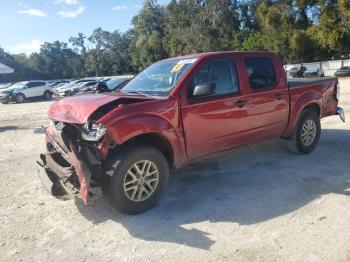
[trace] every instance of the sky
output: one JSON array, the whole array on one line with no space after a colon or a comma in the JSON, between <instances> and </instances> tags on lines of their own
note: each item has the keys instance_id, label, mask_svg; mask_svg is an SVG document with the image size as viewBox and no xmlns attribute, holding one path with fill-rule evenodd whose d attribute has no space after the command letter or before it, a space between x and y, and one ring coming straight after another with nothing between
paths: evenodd
<instances>
[{"instance_id":1,"label":"sky","mask_svg":"<svg viewBox=\"0 0 350 262\"><path fill-rule=\"evenodd\" d=\"M101 27L105 30L110 31L118 30L124 32L131 28L131 23L132 17L136 15L142 6L143 0L0 0L0 47L11 53L25 53L29 54L40 49L40 45L44 42L52 42L56 40L67 42L70 36L75 36L80 32L89 36L95 28ZM158 0L158 3L165 4L169 2L168 0Z\"/></svg>"}]
</instances>

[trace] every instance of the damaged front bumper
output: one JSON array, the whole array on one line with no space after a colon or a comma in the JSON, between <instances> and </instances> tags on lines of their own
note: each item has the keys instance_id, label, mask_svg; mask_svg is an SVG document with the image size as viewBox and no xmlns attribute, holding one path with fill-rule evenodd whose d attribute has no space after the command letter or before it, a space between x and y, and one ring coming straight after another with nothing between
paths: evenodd
<instances>
[{"instance_id":1,"label":"damaged front bumper","mask_svg":"<svg viewBox=\"0 0 350 262\"><path fill-rule=\"evenodd\" d=\"M72 182L69 181L69 178L72 174L72 170L62 168L57 164L55 162L49 154L40 154L40 160L42 161L37 161L41 168L38 169L38 174L41 181L47 191L54 196L61 199L67 199L79 194L79 188L75 186Z\"/></svg>"},{"instance_id":2,"label":"damaged front bumper","mask_svg":"<svg viewBox=\"0 0 350 262\"><path fill-rule=\"evenodd\" d=\"M90 194L90 184L92 179L97 183L101 177L101 163L100 150L97 143L79 141L72 142L67 140L63 147L55 140L62 142L62 134L57 135L53 129L54 128L48 128L46 132L46 140L47 152L40 155L40 161L36 161L40 165L40 169L38 170L39 176L46 190L54 196L63 199L71 198L79 195L87 206ZM56 139L52 138L56 136Z\"/></svg>"}]
</instances>

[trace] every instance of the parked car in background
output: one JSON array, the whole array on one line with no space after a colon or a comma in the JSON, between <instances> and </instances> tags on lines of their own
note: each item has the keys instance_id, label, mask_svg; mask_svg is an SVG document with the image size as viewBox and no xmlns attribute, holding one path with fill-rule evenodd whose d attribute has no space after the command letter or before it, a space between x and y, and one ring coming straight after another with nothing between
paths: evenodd
<instances>
[{"instance_id":1,"label":"parked car in background","mask_svg":"<svg viewBox=\"0 0 350 262\"><path fill-rule=\"evenodd\" d=\"M127 84L132 78L130 77L117 77L119 78L115 78L105 81L99 81L94 85L90 85L85 88L79 88L79 90L78 94L98 93L110 92L119 90Z\"/></svg>"},{"instance_id":2,"label":"parked car in background","mask_svg":"<svg viewBox=\"0 0 350 262\"><path fill-rule=\"evenodd\" d=\"M108 81L106 83L109 91L117 91L124 87L132 78L133 77L121 77L119 78L115 78Z\"/></svg>"},{"instance_id":3,"label":"parked car in background","mask_svg":"<svg viewBox=\"0 0 350 262\"><path fill-rule=\"evenodd\" d=\"M54 95L58 97L61 97L68 96L72 95L72 90L77 86L82 83L88 82L95 81L94 79L79 79L81 80L76 80L63 85L57 88L54 88Z\"/></svg>"},{"instance_id":4,"label":"parked car in background","mask_svg":"<svg viewBox=\"0 0 350 262\"><path fill-rule=\"evenodd\" d=\"M288 70L288 74L293 78L300 78L304 76L304 72L308 69L306 67L302 66L300 67L294 67Z\"/></svg>"},{"instance_id":5,"label":"parked car in background","mask_svg":"<svg viewBox=\"0 0 350 262\"><path fill-rule=\"evenodd\" d=\"M101 186L103 193L110 204L121 212L135 214L148 210L158 202L165 190L169 177L169 169L174 169L249 144L280 137L286 140L290 151L300 154L310 154L317 146L321 133L321 118L338 114L345 121L344 110L337 105L340 91L337 78L292 80L288 82L279 56L271 52L217 52L189 55L160 61L150 66L134 78L118 92L114 92L92 95L82 95L62 99L51 106L48 113L50 124L46 131L46 153L41 155L39 175L46 188L53 194L61 197L66 194L80 195L86 205L88 204L90 184Z\"/></svg>"},{"instance_id":6,"label":"parked car in background","mask_svg":"<svg viewBox=\"0 0 350 262\"><path fill-rule=\"evenodd\" d=\"M13 85L5 89L2 89L0 93L0 101L3 103L7 103L12 101L17 103L21 103L25 101L25 100L37 98L42 98L46 100L51 100L52 94L52 89L49 84L45 81L29 81L25 82L20 82Z\"/></svg>"},{"instance_id":7,"label":"parked car in background","mask_svg":"<svg viewBox=\"0 0 350 262\"><path fill-rule=\"evenodd\" d=\"M13 84L11 83L2 83L4 84L0 84L0 89L4 89L9 87Z\"/></svg>"},{"instance_id":8,"label":"parked car in background","mask_svg":"<svg viewBox=\"0 0 350 262\"><path fill-rule=\"evenodd\" d=\"M350 66L344 66L346 67L342 67L335 72L335 76L340 77L350 76Z\"/></svg>"},{"instance_id":9,"label":"parked car in background","mask_svg":"<svg viewBox=\"0 0 350 262\"><path fill-rule=\"evenodd\" d=\"M61 83L56 85L52 87L53 92L55 93L55 89L56 90L68 84L69 84L69 82L67 83Z\"/></svg>"},{"instance_id":10,"label":"parked car in background","mask_svg":"<svg viewBox=\"0 0 350 262\"><path fill-rule=\"evenodd\" d=\"M307 78L314 77L324 77L324 73L321 69L314 67L310 68L306 68L308 69L303 73L303 77Z\"/></svg>"},{"instance_id":11,"label":"parked car in background","mask_svg":"<svg viewBox=\"0 0 350 262\"><path fill-rule=\"evenodd\" d=\"M75 94L81 94L96 93L100 93L109 92L108 87L105 81L96 81L92 82L89 82L85 85L79 88L78 92Z\"/></svg>"},{"instance_id":12,"label":"parked car in background","mask_svg":"<svg viewBox=\"0 0 350 262\"><path fill-rule=\"evenodd\" d=\"M67 80L61 80L59 81L55 81L50 83L50 86L54 88L55 87L61 84L65 84L70 82Z\"/></svg>"},{"instance_id":13,"label":"parked car in background","mask_svg":"<svg viewBox=\"0 0 350 262\"><path fill-rule=\"evenodd\" d=\"M68 96L72 96L75 95L80 92L88 89L94 86L99 82L97 81L89 81L85 82L81 82L77 84L71 86L67 89L61 90L59 94L60 97Z\"/></svg>"}]
</instances>

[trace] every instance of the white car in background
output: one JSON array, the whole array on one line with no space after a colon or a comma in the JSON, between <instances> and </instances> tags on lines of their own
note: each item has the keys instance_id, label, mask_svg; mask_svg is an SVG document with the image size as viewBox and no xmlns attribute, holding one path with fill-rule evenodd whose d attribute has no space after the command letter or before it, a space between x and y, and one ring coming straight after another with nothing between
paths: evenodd
<instances>
[{"instance_id":1,"label":"white car in background","mask_svg":"<svg viewBox=\"0 0 350 262\"><path fill-rule=\"evenodd\" d=\"M42 98L46 100L51 100L52 96L52 89L49 84L45 81L28 81L24 82L20 82L0 91L0 101L3 103L7 103L12 101L17 103L21 103L28 99L38 98Z\"/></svg>"},{"instance_id":2,"label":"white car in background","mask_svg":"<svg viewBox=\"0 0 350 262\"><path fill-rule=\"evenodd\" d=\"M0 89L4 89L9 87L13 84L11 83L3 83L1 84L0 85Z\"/></svg>"},{"instance_id":3,"label":"white car in background","mask_svg":"<svg viewBox=\"0 0 350 262\"><path fill-rule=\"evenodd\" d=\"M72 95L72 90L78 85L82 83L93 81L95 80L93 79L79 79L81 80L76 80L60 86L56 88L54 88L53 92L55 96L60 97L68 96Z\"/></svg>"}]
</instances>

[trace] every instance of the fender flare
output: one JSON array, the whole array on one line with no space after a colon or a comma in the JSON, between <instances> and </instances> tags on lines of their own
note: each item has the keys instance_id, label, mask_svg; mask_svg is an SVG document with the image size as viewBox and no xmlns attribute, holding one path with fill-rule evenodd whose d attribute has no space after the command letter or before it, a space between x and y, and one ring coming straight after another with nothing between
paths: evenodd
<instances>
[{"instance_id":1,"label":"fender flare","mask_svg":"<svg viewBox=\"0 0 350 262\"><path fill-rule=\"evenodd\" d=\"M293 104L291 104L291 109L289 117L289 122L287 127L282 136L282 138L287 138L291 137L296 126L299 120L300 115L303 110L307 107L312 104L317 104L320 109L320 115L322 115L322 97L320 93L313 91L309 91L298 98L298 100Z\"/></svg>"},{"instance_id":2,"label":"fender flare","mask_svg":"<svg viewBox=\"0 0 350 262\"><path fill-rule=\"evenodd\" d=\"M187 157L185 145L184 140L181 135L177 132L175 127L171 125L171 123L162 118L158 116L147 114L138 115L136 116L128 116L119 120L115 122L110 125L106 125L108 132L109 136L113 139L116 144L121 145L140 135L153 134L157 134L164 138L170 144L173 155L173 166L176 167L182 163L186 161Z\"/></svg>"}]
</instances>

